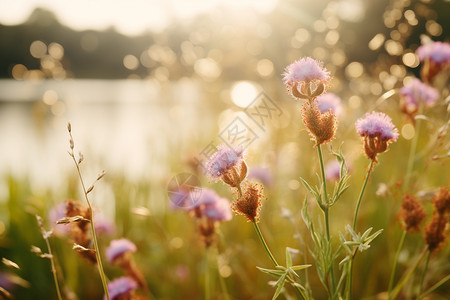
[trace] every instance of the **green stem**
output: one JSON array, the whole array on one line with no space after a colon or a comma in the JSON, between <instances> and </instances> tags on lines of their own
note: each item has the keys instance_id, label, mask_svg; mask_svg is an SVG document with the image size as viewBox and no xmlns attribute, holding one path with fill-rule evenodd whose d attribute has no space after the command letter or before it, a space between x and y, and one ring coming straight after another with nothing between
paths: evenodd
<instances>
[{"instance_id":1,"label":"green stem","mask_svg":"<svg viewBox=\"0 0 450 300\"><path fill-rule=\"evenodd\" d=\"M271 252L262 234L258 224L256 222L252 222L254 226L256 232L258 236L260 241L269 257L275 267L279 266L275 258ZM288 279L291 284L295 289L298 294L304 298L302 299L307 299L307 298L302 290L296 285L295 284L295 280L288 276Z\"/></svg>"},{"instance_id":2,"label":"green stem","mask_svg":"<svg viewBox=\"0 0 450 300\"><path fill-rule=\"evenodd\" d=\"M419 293L418 291L419 299L421 294L422 294L423 288L425 277L428 267L430 259L431 251L428 251L426 258L426 260L423 272L421 278L419 288Z\"/></svg>"},{"instance_id":3,"label":"green stem","mask_svg":"<svg viewBox=\"0 0 450 300\"><path fill-rule=\"evenodd\" d=\"M388 294L390 294L392 290L395 278L396 270L397 272L398 261L401 250L403 246L406 235L406 230L403 230L401 238L396 252L394 261L393 268L391 272L388 289Z\"/></svg>"},{"instance_id":4,"label":"green stem","mask_svg":"<svg viewBox=\"0 0 450 300\"><path fill-rule=\"evenodd\" d=\"M219 251L218 247L219 246L215 247L215 257L218 274L222 291L224 299L226 300L230 300L227 287L224 278L220 273L218 257L219 257Z\"/></svg>"},{"instance_id":5,"label":"green stem","mask_svg":"<svg viewBox=\"0 0 450 300\"><path fill-rule=\"evenodd\" d=\"M450 275L448 275L435 284L421 295L420 294L419 298L422 298L428 295L445 283L450 280Z\"/></svg>"},{"instance_id":6,"label":"green stem","mask_svg":"<svg viewBox=\"0 0 450 300\"><path fill-rule=\"evenodd\" d=\"M87 195L87 191L85 187L84 182L82 178L81 173L78 162L76 161L75 157L72 152L72 157L75 163L79 177L81 183L85 198L89 208L89 214L90 224L93 240L97 263L98 268L102 283L103 287L107 300L110 300L110 298L108 290L106 281L106 277L103 269L101 257L97 240L94 223L93 218L93 210L90 202Z\"/></svg>"},{"instance_id":7,"label":"green stem","mask_svg":"<svg viewBox=\"0 0 450 300\"><path fill-rule=\"evenodd\" d=\"M204 297L205 300L209 300L210 298L210 281L209 262L209 257L208 252L209 254L208 248L206 248L206 259L205 257L206 265L205 276Z\"/></svg>"},{"instance_id":8,"label":"green stem","mask_svg":"<svg viewBox=\"0 0 450 300\"><path fill-rule=\"evenodd\" d=\"M252 222L254 226L256 232L263 246L271 261L273 262L274 266L278 266L279 265L268 247L268 246L263 237L259 227L257 223L256 222Z\"/></svg>"},{"instance_id":9,"label":"green stem","mask_svg":"<svg viewBox=\"0 0 450 300\"><path fill-rule=\"evenodd\" d=\"M410 151L408 159L406 172L405 179L403 187L403 190L406 190L408 187L412 171L413 171L414 163L415 159L415 155L417 148L419 132L421 125L421 124L420 120L417 120L416 123L415 129L415 133L413 139L411 143ZM420 105L418 114L419 113L420 115L422 111L422 106Z\"/></svg>"},{"instance_id":10,"label":"green stem","mask_svg":"<svg viewBox=\"0 0 450 300\"><path fill-rule=\"evenodd\" d=\"M325 210L324 208L325 218L326 228L327 240L330 241L329 225L328 216L328 197L326 183L325 175L323 158L322 154L321 147L319 144L317 147L321 170L322 179L323 191L323 203L326 208Z\"/></svg>"},{"instance_id":11,"label":"green stem","mask_svg":"<svg viewBox=\"0 0 450 300\"><path fill-rule=\"evenodd\" d=\"M326 182L324 167L323 157L320 144L317 146L320 165L322 178L323 192L323 205L325 208L323 209L324 213L326 229L327 239L328 243L332 243L330 241L329 219L329 214L328 210L329 210L328 196ZM331 275L331 287L330 292L332 296L334 294L335 286L335 278L333 264L331 261L330 271ZM330 247L331 249L331 244Z\"/></svg>"},{"instance_id":12,"label":"green stem","mask_svg":"<svg viewBox=\"0 0 450 300\"><path fill-rule=\"evenodd\" d=\"M396 285L392 292L388 295L388 300L395 299L398 295L400 292L402 288L407 282L410 278L428 251L427 247L426 249L424 249L415 263L407 272L402 278L400 282Z\"/></svg>"},{"instance_id":13,"label":"green stem","mask_svg":"<svg viewBox=\"0 0 450 300\"><path fill-rule=\"evenodd\" d=\"M55 265L53 256L52 252L48 238L45 238L46 243L48 250L50 258L51 266L51 272L52 272L55 285L58 297L59 300L62 300L61 294L58 282Z\"/></svg>"},{"instance_id":14,"label":"green stem","mask_svg":"<svg viewBox=\"0 0 450 300\"><path fill-rule=\"evenodd\" d=\"M372 159L371 161L368 168L364 182L358 198L353 220L353 229L355 230L358 212L359 212L359 209L364 192L369 178L373 168L374 161Z\"/></svg>"}]
</instances>

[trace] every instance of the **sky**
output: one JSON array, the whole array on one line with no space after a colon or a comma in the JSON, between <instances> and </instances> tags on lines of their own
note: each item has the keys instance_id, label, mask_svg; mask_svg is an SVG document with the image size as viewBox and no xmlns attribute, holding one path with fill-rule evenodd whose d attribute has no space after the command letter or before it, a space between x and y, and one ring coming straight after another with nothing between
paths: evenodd
<instances>
[{"instance_id":1,"label":"sky","mask_svg":"<svg viewBox=\"0 0 450 300\"><path fill-rule=\"evenodd\" d=\"M263 12L271 12L279 0L75 0L1 0L0 5L0 23L7 25L19 24L26 20L32 11L38 7L46 8L54 12L62 23L77 30L84 30L88 29L101 30L113 26L122 33L130 35L137 35L146 30L159 31L164 29L170 22L174 18L184 19L193 17L199 14L208 12L224 6L238 10L248 9Z\"/></svg>"}]
</instances>

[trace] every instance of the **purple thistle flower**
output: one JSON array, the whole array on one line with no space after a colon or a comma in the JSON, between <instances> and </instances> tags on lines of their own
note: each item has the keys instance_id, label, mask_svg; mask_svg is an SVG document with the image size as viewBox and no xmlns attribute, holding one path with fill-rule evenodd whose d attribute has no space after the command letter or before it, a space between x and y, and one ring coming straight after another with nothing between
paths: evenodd
<instances>
[{"instance_id":1,"label":"purple thistle flower","mask_svg":"<svg viewBox=\"0 0 450 300\"><path fill-rule=\"evenodd\" d=\"M326 93L328 94L323 94L317 97L317 104L319 109L322 113L326 113L327 112L331 109L334 114L338 117L343 114L343 108L341 103L341 99L336 95L332 93Z\"/></svg>"},{"instance_id":2,"label":"purple thistle flower","mask_svg":"<svg viewBox=\"0 0 450 300\"><path fill-rule=\"evenodd\" d=\"M215 180L216 180L221 176L227 172L232 168L238 165L243 159L243 155L244 151L242 147L232 148L228 147L224 145L219 145L216 153L212 155L207 165L207 171L210 176Z\"/></svg>"},{"instance_id":3,"label":"purple thistle flower","mask_svg":"<svg viewBox=\"0 0 450 300\"><path fill-rule=\"evenodd\" d=\"M417 54L420 61L424 61L428 59L438 64L446 63L450 63L450 44L437 41L439 42L431 42L421 46L417 50Z\"/></svg>"},{"instance_id":4,"label":"purple thistle flower","mask_svg":"<svg viewBox=\"0 0 450 300\"><path fill-rule=\"evenodd\" d=\"M299 60L298 60L286 67L285 71L283 75L283 82L287 85L291 86L297 83L309 82L313 82L315 81L324 83L330 80L330 73L323 67L321 63L309 57L305 57Z\"/></svg>"},{"instance_id":5,"label":"purple thistle flower","mask_svg":"<svg viewBox=\"0 0 450 300\"><path fill-rule=\"evenodd\" d=\"M202 208L202 212L204 216L213 221L227 221L231 220L232 216L231 208L230 205L229 201L225 198L224 198L217 196L215 200L216 201L205 203L204 202L204 206Z\"/></svg>"},{"instance_id":6,"label":"purple thistle flower","mask_svg":"<svg viewBox=\"0 0 450 300\"><path fill-rule=\"evenodd\" d=\"M429 107L433 106L439 97L439 92L435 89L427 85L416 78L415 78L400 89L400 94L405 101L403 109L407 112L416 112L421 102L426 106Z\"/></svg>"},{"instance_id":7,"label":"purple thistle flower","mask_svg":"<svg viewBox=\"0 0 450 300\"><path fill-rule=\"evenodd\" d=\"M137 250L136 245L127 239L123 238L122 239L112 240L109 246L106 250L106 255L107 259L111 264L118 257L128 252L136 252Z\"/></svg>"},{"instance_id":8,"label":"purple thistle flower","mask_svg":"<svg viewBox=\"0 0 450 300\"><path fill-rule=\"evenodd\" d=\"M358 119L355 124L357 133L363 137L369 137L371 138L376 137L380 137L384 141L396 141L399 136L398 129L394 126L390 117L383 113L374 111L371 113L366 113L365 118L363 119Z\"/></svg>"},{"instance_id":9,"label":"purple thistle flower","mask_svg":"<svg viewBox=\"0 0 450 300\"><path fill-rule=\"evenodd\" d=\"M138 287L138 284L133 280L129 277L120 277L110 282L107 286L109 295L111 300L116 299L121 296L126 296L128 295ZM106 300L106 294L103 299Z\"/></svg>"},{"instance_id":10,"label":"purple thistle flower","mask_svg":"<svg viewBox=\"0 0 450 300\"><path fill-rule=\"evenodd\" d=\"M259 166L255 166L249 170L248 178L251 179L255 179L259 181L264 185L268 187L272 186L274 182L273 181L273 177L271 172L269 168Z\"/></svg>"},{"instance_id":11,"label":"purple thistle flower","mask_svg":"<svg viewBox=\"0 0 450 300\"><path fill-rule=\"evenodd\" d=\"M325 167L325 178L329 181L338 181L340 178L340 165L338 161L337 160L333 160L329 162L328 162Z\"/></svg>"},{"instance_id":12,"label":"purple thistle flower","mask_svg":"<svg viewBox=\"0 0 450 300\"><path fill-rule=\"evenodd\" d=\"M62 218L66 217L66 205L63 203L58 203L51 208L48 213L48 218L53 227L53 231L56 236L62 236L68 233L70 229L68 225L62 224L56 224L56 222Z\"/></svg>"},{"instance_id":13,"label":"purple thistle flower","mask_svg":"<svg viewBox=\"0 0 450 300\"><path fill-rule=\"evenodd\" d=\"M102 214L94 214L94 224L96 233L100 235L110 235L114 234L115 230L115 226L113 222L109 219L108 219Z\"/></svg>"}]
</instances>

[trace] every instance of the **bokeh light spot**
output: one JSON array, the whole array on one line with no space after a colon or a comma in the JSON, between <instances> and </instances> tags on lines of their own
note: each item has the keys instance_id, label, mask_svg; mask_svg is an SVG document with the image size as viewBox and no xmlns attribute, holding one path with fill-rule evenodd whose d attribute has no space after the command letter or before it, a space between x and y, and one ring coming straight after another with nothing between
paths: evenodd
<instances>
[{"instance_id":1,"label":"bokeh light spot","mask_svg":"<svg viewBox=\"0 0 450 300\"><path fill-rule=\"evenodd\" d=\"M135 70L137 69L139 65L139 61L136 57L136 56L129 54L130 55L126 55L123 60L123 63L126 68L130 70Z\"/></svg>"},{"instance_id":2,"label":"bokeh light spot","mask_svg":"<svg viewBox=\"0 0 450 300\"><path fill-rule=\"evenodd\" d=\"M403 125L401 129L401 135L407 140L409 140L413 138L415 134L415 129L413 125L408 123L408 124Z\"/></svg>"},{"instance_id":3,"label":"bokeh light spot","mask_svg":"<svg viewBox=\"0 0 450 300\"><path fill-rule=\"evenodd\" d=\"M233 85L231 89L231 96L233 103L240 107L246 107L254 100L257 95L258 92L255 86L251 83L247 81L240 81Z\"/></svg>"},{"instance_id":4,"label":"bokeh light spot","mask_svg":"<svg viewBox=\"0 0 450 300\"><path fill-rule=\"evenodd\" d=\"M34 40L30 46L30 53L33 57L37 58L41 58L46 55L47 51L47 47L46 44L39 40L35 41Z\"/></svg>"}]
</instances>

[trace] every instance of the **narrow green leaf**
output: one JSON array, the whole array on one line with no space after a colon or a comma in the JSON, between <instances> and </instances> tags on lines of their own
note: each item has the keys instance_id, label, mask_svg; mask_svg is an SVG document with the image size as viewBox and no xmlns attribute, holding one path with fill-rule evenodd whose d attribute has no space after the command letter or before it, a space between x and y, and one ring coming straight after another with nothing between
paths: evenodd
<instances>
[{"instance_id":1,"label":"narrow green leaf","mask_svg":"<svg viewBox=\"0 0 450 300\"><path fill-rule=\"evenodd\" d=\"M298 265L290 267L290 269L297 271L300 270L308 268L312 266L311 264L306 264L308 265Z\"/></svg>"},{"instance_id":2,"label":"narrow green leaf","mask_svg":"<svg viewBox=\"0 0 450 300\"><path fill-rule=\"evenodd\" d=\"M290 253L287 247L286 249L286 265L288 268L292 266L292 258Z\"/></svg>"},{"instance_id":3,"label":"narrow green leaf","mask_svg":"<svg viewBox=\"0 0 450 300\"><path fill-rule=\"evenodd\" d=\"M280 294L284 286L286 277L286 273L285 272L279 279L276 284L277 286L277 288L273 297L272 300L276 299Z\"/></svg>"}]
</instances>

